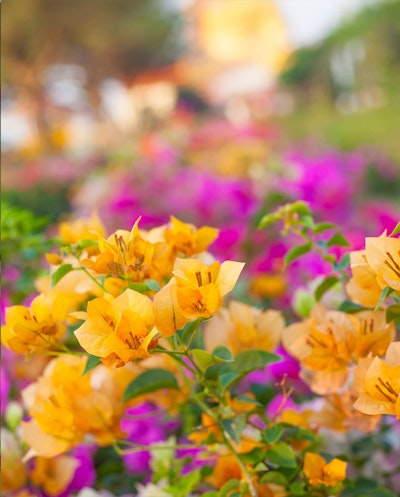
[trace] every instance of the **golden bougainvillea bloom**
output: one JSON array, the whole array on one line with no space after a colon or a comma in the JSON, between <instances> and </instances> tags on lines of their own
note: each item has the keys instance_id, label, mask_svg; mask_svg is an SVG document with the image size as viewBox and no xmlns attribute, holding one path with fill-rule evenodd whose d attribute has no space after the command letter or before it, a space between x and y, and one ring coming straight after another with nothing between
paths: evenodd
<instances>
[{"instance_id":1,"label":"golden bougainvillea bloom","mask_svg":"<svg viewBox=\"0 0 400 497\"><path fill-rule=\"evenodd\" d=\"M185 223L179 220L175 217L171 215L171 226L165 229L164 236L167 243L171 248L176 257L188 257L205 251L209 246L218 236L218 229L207 226L204 226L198 229L194 225Z\"/></svg>"},{"instance_id":2,"label":"golden bougainvillea bloom","mask_svg":"<svg viewBox=\"0 0 400 497\"><path fill-rule=\"evenodd\" d=\"M271 298L278 297L282 296L285 292L287 288L287 281L284 274L279 272L273 273L271 272L262 274L255 277L251 280L250 289L255 295L265 298Z\"/></svg>"},{"instance_id":3,"label":"golden bougainvillea bloom","mask_svg":"<svg viewBox=\"0 0 400 497\"><path fill-rule=\"evenodd\" d=\"M368 263L364 249L359 251L354 251L350 253L350 264L352 272L352 277L346 286L346 290L352 301L366 307L375 307L379 299L382 289L378 284L375 272Z\"/></svg>"},{"instance_id":4,"label":"golden bougainvillea bloom","mask_svg":"<svg viewBox=\"0 0 400 497\"><path fill-rule=\"evenodd\" d=\"M87 313L73 313L74 317L86 320L74 333L79 343L88 353L102 358L104 364L113 367L119 367L133 360L151 357L147 349L156 345L157 341L155 337L159 331L154 326L155 321L152 302L148 297L128 288L127 290L112 301L105 298L97 298L88 302Z\"/></svg>"},{"instance_id":5,"label":"golden bougainvillea bloom","mask_svg":"<svg viewBox=\"0 0 400 497\"><path fill-rule=\"evenodd\" d=\"M41 488L47 495L54 496L58 495L65 490L72 480L76 470L80 463L76 458L66 455L62 455L55 458L48 458L36 457L34 460L34 466L30 473L30 477L33 484Z\"/></svg>"},{"instance_id":6,"label":"golden bougainvillea bloom","mask_svg":"<svg viewBox=\"0 0 400 497\"><path fill-rule=\"evenodd\" d=\"M217 261L208 265L196 259L183 259L177 258L174 266L173 277L168 284L154 297L154 304L157 326L163 336L170 336L192 319L201 318L210 318L222 304L222 297L232 290L245 264L232 261L226 261L221 264Z\"/></svg>"},{"instance_id":7,"label":"golden bougainvillea bloom","mask_svg":"<svg viewBox=\"0 0 400 497\"><path fill-rule=\"evenodd\" d=\"M20 354L37 353L41 353L57 344L66 331L66 327L62 320L66 318L65 309L65 303L62 298L57 297L52 300L43 294L39 294L32 302L30 307L19 305L6 308L5 315L5 324L2 328L1 338L3 344L14 352Z\"/></svg>"},{"instance_id":8,"label":"golden bougainvillea bloom","mask_svg":"<svg viewBox=\"0 0 400 497\"><path fill-rule=\"evenodd\" d=\"M90 218L81 218L71 221L61 222L59 226L59 232L62 242L66 244L75 244L83 240L95 240L105 235L105 228L102 222L96 212L93 212ZM94 253L98 252L97 247L87 247Z\"/></svg>"},{"instance_id":9,"label":"golden bougainvillea bloom","mask_svg":"<svg viewBox=\"0 0 400 497\"><path fill-rule=\"evenodd\" d=\"M393 342L388 348L385 361L378 357L367 358L360 362L355 371L355 387L361 392L358 398L354 404L355 409L369 415L379 415L386 414L395 415L397 419L400 419L400 342Z\"/></svg>"},{"instance_id":10,"label":"golden bougainvillea bloom","mask_svg":"<svg viewBox=\"0 0 400 497\"><path fill-rule=\"evenodd\" d=\"M323 404L320 410L316 411L315 409L311 411L309 419L310 424L317 427L323 427L340 432L344 432L352 429L364 432L369 432L375 429L381 418L381 415L366 415L355 409L353 405L358 396L358 392L352 387L337 394L326 396L323 400Z\"/></svg>"},{"instance_id":11,"label":"golden bougainvillea bloom","mask_svg":"<svg viewBox=\"0 0 400 497\"><path fill-rule=\"evenodd\" d=\"M79 270L75 270L68 273L51 288L51 276L44 276L35 280L35 286L38 291L46 295L52 301L56 301L61 314L63 313L66 317L67 321L71 321L70 313L79 309L80 305L92 297L102 297L105 293L100 286L94 282L92 278L83 271ZM75 323L75 319L71 320Z\"/></svg>"},{"instance_id":12,"label":"golden bougainvillea bloom","mask_svg":"<svg viewBox=\"0 0 400 497\"><path fill-rule=\"evenodd\" d=\"M365 250L352 252L350 255L352 274L352 278L348 284L346 289L351 299L355 302L368 307L373 307L377 304L381 292L386 286L400 292L400 239L386 236L385 232L381 237L366 237Z\"/></svg>"},{"instance_id":13,"label":"golden bougainvillea bloom","mask_svg":"<svg viewBox=\"0 0 400 497\"><path fill-rule=\"evenodd\" d=\"M31 417L30 421L22 422L22 436L31 449L27 455L49 458L54 457L65 452L83 441L85 437L94 438L99 445L107 445L113 443L121 434L119 425L124 406L121 401L122 396L129 380L118 381L113 370L100 366L82 376L88 358L68 355L61 355L49 363L44 372L37 382L31 384L23 390L22 397Z\"/></svg>"},{"instance_id":14,"label":"golden bougainvillea bloom","mask_svg":"<svg viewBox=\"0 0 400 497\"><path fill-rule=\"evenodd\" d=\"M321 485L328 487L334 486L346 478L346 469L347 463L339 459L335 458L328 463L326 461L320 454L308 452L305 454L304 465L304 472L309 481L310 485L314 486Z\"/></svg>"},{"instance_id":15,"label":"golden bougainvillea bloom","mask_svg":"<svg viewBox=\"0 0 400 497\"><path fill-rule=\"evenodd\" d=\"M321 305L316 305L313 310L310 317L302 322L291 325L284 330L282 337L283 344L289 353L300 360L302 367L302 377L314 392L324 395L337 392L344 384L348 377L349 371L347 367L371 353L375 355L384 355L387 348L395 336L395 327L393 323L386 323L384 311L363 311L356 315L352 315L337 311L328 311Z\"/></svg>"},{"instance_id":16,"label":"golden bougainvillea bloom","mask_svg":"<svg viewBox=\"0 0 400 497\"><path fill-rule=\"evenodd\" d=\"M209 265L195 259L178 259L175 262L173 274L175 278L177 289L176 297L183 314L188 318L209 317L219 308L222 303L222 297L233 289L245 264L232 261L226 261L221 264L217 261Z\"/></svg>"},{"instance_id":17,"label":"golden bougainvillea bloom","mask_svg":"<svg viewBox=\"0 0 400 497\"><path fill-rule=\"evenodd\" d=\"M99 237L99 254L94 261L87 259L84 262L85 266L99 274L121 277L131 282L143 281L146 279L160 279L160 275L155 262L158 258L162 259L165 257L166 247L165 243L161 242L152 243L144 238L141 234L138 227L140 217L135 223L131 231L123 230L118 230L111 235L106 239Z\"/></svg>"},{"instance_id":18,"label":"golden bougainvillea bloom","mask_svg":"<svg viewBox=\"0 0 400 497\"><path fill-rule=\"evenodd\" d=\"M367 237L365 250L368 263L375 272L377 276L377 281L380 287L383 288L387 286L397 291L400 291L400 239L386 236L379 237Z\"/></svg>"},{"instance_id":19,"label":"golden bougainvillea bloom","mask_svg":"<svg viewBox=\"0 0 400 497\"><path fill-rule=\"evenodd\" d=\"M285 323L281 313L274 310L263 311L252 306L235 301L231 301L228 308L221 308L215 316L208 323L204 333L205 341L207 350L211 351L218 345L225 344L235 355L239 352L244 350L259 349L267 351L271 351L279 344L282 332L285 326Z\"/></svg>"}]
</instances>

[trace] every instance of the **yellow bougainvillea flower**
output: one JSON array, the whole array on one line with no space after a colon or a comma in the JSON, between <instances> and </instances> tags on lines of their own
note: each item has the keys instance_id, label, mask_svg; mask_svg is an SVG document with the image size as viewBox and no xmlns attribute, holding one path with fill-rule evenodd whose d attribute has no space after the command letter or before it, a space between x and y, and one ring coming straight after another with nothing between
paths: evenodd
<instances>
[{"instance_id":1,"label":"yellow bougainvillea flower","mask_svg":"<svg viewBox=\"0 0 400 497\"><path fill-rule=\"evenodd\" d=\"M348 367L370 353L382 356L395 336L395 327L393 322L386 323L384 312L363 311L354 316L338 311L328 311L321 305L316 305L313 310L309 319L294 324L285 329L282 336L282 342L289 353L300 360L302 367L301 375L313 391L322 395L336 393L344 384L348 377L349 372Z\"/></svg>"},{"instance_id":2,"label":"yellow bougainvillea flower","mask_svg":"<svg viewBox=\"0 0 400 497\"><path fill-rule=\"evenodd\" d=\"M131 282L143 281L146 279L153 279L160 280L160 275L156 262L164 261L166 250L166 246L165 242L159 242L153 243L145 239L141 234L138 227L140 217L135 223L131 231L123 230L118 230L108 237L107 239L99 238L99 250L100 254L94 261L87 258L84 262L85 266L99 274L109 275L115 277L121 277Z\"/></svg>"},{"instance_id":3,"label":"yellow bougainvillea flower","mask_svg":"<svg viewBox=\"0 0 400 497\"><path fill-rule=\"evenodd\" d=\"M71 320L70 313L79 309L80 305L85 302L91 297L100 297L104 295L104 290L94 282L92 278L83 271L78 270L67 273L52 289L50 276L44 276L35 280L35 286L38 291L46 295L52 302L56 301L61 314L65 315L67 320L76 323L75 319Z\"/></svg>"},{"instance_id":4,"label":"yellow bougainvillea flower","mask_svg":"<svg viewBox=\"0 0 400 497\"><path fill-rule=\"evenodd\" d=\"M352 387L342 392L325 397L321 409L317 411L313 410L310 414L310 424L319 428L322 427L340 432L344 432L352 429L364 432L369 432L375 429L381 418L381 415L366 415L355 409L353 405L358 396L358 392Z\"/></svg>"},{"instance_id":5,"label":"yellow bougainvillea flower","mask_svg":"<svg viewBox=\"0 0 400 497\"><path fill-rule=\"evenodd\" d=\"M63 492L70 483L71 482L77 468L80 464L78 460L70 456L62 455L55 458L44 458L38 457L34 459L34 466L30 473L30 477L33 484L39 487L47 494L51 496L55 496Z\"/></svg>"},{"instance_id":6,"label":"yellow bougainvillea flower","mask_svg":"<svg viewBox=\"0 0 400 497\"><path fill-rule=\"evenodd\" d=\"M385 287L389 287L400 293L400 239L386 236L385 232L381 237L366 237L365 250L351 253L351 267L353 277L347 285L347 290L349 295L355 302L368 307L376 306L381 292Z\"/></svg>"},{"instance_id":7,"label":"yellow bougainvillea flower","mask_svg":"<svg viewBox=\"0 0 400 497\"><path fill-rule=\"evenodd\" d=\"M55 345L63 335L66 330L66 326L62 321L65 317L65 306L62 298L56 298L52 301L43 294L39 294L32 302L30 308L20 305L10 307L5 310L5 324L2 328L1 338L3 344L14 352L19 354L36 353L41 353Z\"/></svg>"},{"instance_id":8,"label":"yellow bougainvillea flower","mask_svg":"<svg viewBox=\"0 0 400 497\"><path fill-rule=\"evenodd\" d=\"M368 263L365 250L358 251L354 251L350 253L350 264L352 272L352 277L346 286L346 290L352 301L366 307L375 307L379 299L382 289L378 284L376 274L375 272Z\"/></svg>"},{"instance_id":9,"label":"yellow bougainvillea flower","mask_svg":"<svg viewBox=\"0 0 400 497\"><path fill-rule=\"evenodd\" d=\"M397 419L400 419L400 342L393 342L388 348L385 361L378 357L372 358L367 358L358 365L355 371L355 386L361 392L358 398L354 404L355 409L369 415L379 415L386 414L395 415Z\"/></svg>"},{"instance_id":10,"label":"yellow bougainvillea flower","mask_svg":"<svg viewBox=\"0 0 400 497\"><path fill-rule=\"evenodd\" d=\"M59 226L59 234L63 243L68 244L75 244L83 240L96 240L100 237L102 237L106 234L105 228L97 213L93 212L90 218L81 218L71 221L61 222ZM87 248L95 252L90 253L95 253L99 250L95 247L89 247Z\"/></svg>"},{"instance_id":11,"label":"yellow bougainvillea flower","mask_svg":"<svg viewBox=\"0 0 400 497\"><path fill-rule=\"evenodd\" d=\"M227 308L221 308L215 316L208 323L204 333L205 341L207 350L211 351L217 346L223 344L227 345L234 354L244 350L259 349L267 351L271 351L279 344L282 332L285 326L284 320L280 312L273 310L261 311L263 310L236 301L232 301Z\"/></svg>"},{"instance_id":12,"label":"yellow bougainvillea flower","mask_svg":"<svg viewBox=\"0 0 400 497\"><path fill-rule=\"evenodd\" d=\"M217 261L208 265L196 259L183 259L177 258L174 266L173 277L170 281L154 298L154 307L158 329L163 336L170 336L192 319L201 318L208 318L215 313L222 303L222 297L232 290L245 264L232 261L226 261L221 264Z\"/></svg>"},{"instance_id":13,"label":"yellow bougainvillea flower","mask_svg":"<svg viewBox=\"0 0 400 497\"><path fill-rule=\"evenodd\" d=\"M105 298L98 298L88 302L87 313L73 313L74 317L86 320L74 333L79 343L88 353L102 358L103 363L112 367L119 367L133 360L151 357L147 349L156 345L157 341L155 337L159 331L154 326L155 319L151 300L146 296L128 288L119 296L112 301Z\"/></svg>"},{"instance_id":14,"label":"yellow bougainvillea flower","mask_svg":"<svg viewBox=\"0 0 400 497\"><path fill-rule=\"evenodd\" d=\"M124 389L129 381L117 381L113 371L103 366L98 367L83 376L84 367L88 358L68 355L61 355L48 364L42 376L23 390L22 397L31 417L30 421L22 422L22 436L31 448L27 457L37 456L51 458L63 453L82 442L86 436L97 441L98 445L105 445L113 443L117 437L121 437L120 422L124 406L121 401Z\"/></svg>"},{"instance_id":15,"label":"yellow bougainvillea flower","mask_svg":"<svg viewBox=\"0 0 400 497\"><path fill-rule=\"evenodd\" d=\"M180 259L178 258L175 263L173 273L177 287L176 297L183 314L188 318L209 317L219 308L222 303L222 297L233 289L245 264L232 261L226 261L221 264L217 261L208 266L199 260L193 259Z\"/></svg>"},{"instance_id":16,"label":"yellow bougainvillea flower","mask_svg":"<svg viewBox=\"0 0 400 497\"><path fill-rule=\"evenodd\" d=\"M173 277L169 283L162 288L159 292L157 292L153 299L153 303L155 316L155 325L163 337L169 337L175 334L177 330L181 329L191 320L184 315L178 303L177 296L177 286Z\"/></svg>"},{"instance_id":17,"label":"yellow bougainvillea flower","mask_svg":"<svg viewBox=\"0 0 400 497\"><path fill-rule=\"evenodd\" d=\"M184 223L173 216L170 216L171 227L167 227L164 233L164 236L167 243L171 248L176 257L188 257L206 251L209 246L218 236L218 229L207 226L204 226L198 229L193 225Z\"/></svg>"},{"instance_id":18,"label":"yellow bougainvillea flower","mask_svg":"<svg viewBox=\"0 0 400 497\"><path fill-rule=\"evenodd\" d=\"M379 237L366 237L366 248L365 250L368 263L375 272L377 276L377 281L381 288L385 288L387 286L399 292L400 292L400 239L386 236Z\"/></svg>"},{"instance_id":19,"label":"yellow bougainvillea flower","mask_svg":"<svg viewBox=\"0 0 400 497\"><path fill-rule=\"evenodd\" d=\"M339 459L335 458L328 463L326 461L320 454L308 452L305 454L304 465L304 472L309 481L310 485L314 486L321 485L328 487L333 486L342 481L346 478L346 471L347 463Z\"/></svg>"},{"instance_id":20,"label":"yellow bougainvillea flower","mask_svg":"<svg viewBox=\"0 0 400 497\"><path fill-rule=\"evenodd\" d=\"M278 297L282 296L285 292L287 288L287 281L284 274L278 272L274 273L265 273L257 276L252 279L250 286L250 291L256 295L265 298L269 298Z\"/></svg>"}]
</instances>

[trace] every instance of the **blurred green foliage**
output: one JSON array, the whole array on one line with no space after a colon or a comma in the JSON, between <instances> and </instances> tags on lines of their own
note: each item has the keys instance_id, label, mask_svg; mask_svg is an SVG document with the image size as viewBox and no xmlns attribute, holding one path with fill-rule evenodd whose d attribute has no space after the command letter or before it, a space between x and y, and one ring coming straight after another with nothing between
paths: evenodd
<instances>
[{"instance_id":1,"label":"blurred green foliage","mask_svg":"<svg viewBox=\"0 0 400 497\"><path fill-rule=\"evenodd\" d=\"M400 144L394 131L398 126L398 117L400 109L400 96L398 89L400 82L400 2L396 0L386 0L368 7L354 17L345 22L336 30L316 45L302 48L294 52L286 68L280 75L280 85L294 96L295 108L293 114L277 119L291 138L300 139L312 135L322 136L327 142L342 149L352 149L364 144L383 150L393 159L400 160Z\"/></svg>"},{"instance_id":2,"label":"blurred green foliage","mask_svg":"<svg viewBox=\"0 0 400 497\"><path fill-rule=\"evenodd\" d=\"M29 211L12 205L2 199L1 204L1 253L3 270L2 275L2 288L11 296L13 304L18 304L34 292L34 281L41 272L42 263L41 258L50 248L55 243L44 235L49 222L48 217L37 217Z\"/></svg>"}]
</instances>

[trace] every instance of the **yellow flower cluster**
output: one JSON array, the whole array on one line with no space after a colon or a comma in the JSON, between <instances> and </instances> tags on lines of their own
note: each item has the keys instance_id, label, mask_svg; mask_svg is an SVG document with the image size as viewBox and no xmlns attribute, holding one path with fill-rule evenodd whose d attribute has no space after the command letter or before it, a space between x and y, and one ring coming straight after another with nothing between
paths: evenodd
<instances>
[{"instance_id":1,"label":"yellow flower cluster","mask_svg":"<svg viewBox=\"0 0 400 497\"><path fill-rule=\"evenodd\" d=\"M70 448L77 445L88 437L95 440L100 445L108 445L121 435L119 425L124 405L120 402L124 390L130 378L124 370L115 371L102 366L84 375L83 374L87 358L64 354L50 362L37 382L31 384L23 390L22 394L24 402L32 419L22 423L22 435L31 448L29 456L53 457L66 451Z\"/></svg>"},{"instance_id":2,"label":"yellow flower cluster","mask_svg":"<svg viewBox=\"0 0 400 497\"><path fill-rule=\"evenodd\" d=\"M67 324L76 319L85 321L74 333L84 351L101 358L105 365L118 368L129 362L150 357L149 351L156 346L159 338L171 336L194 318L210 318L222 304L222 297L234 287L244 264L228 260L221 264L213 259L205 250L217 238L218 230L205 226L199 229L172 216L169 224L147 231L139 229L139 217L130 231L118 230L105 238L105 227L95 213L91 218L61 223L59 232L63 247L61 254L48 254L47 258L50 263L60 267L54 274L67 268L52 288L48 278L43 278L36 284L43 293L34 300L31 307L14 306L6 310L6 324L3 328L2 342L16 353L42 353L48 349L64 350L62 342ZM79 310L80 306L88 300L86 312Z\"/></svg>"},{"instance_id":3,"label":"yellow flower cluster","mask_svg":"<svg viewBox=\"0 0 400 497\"><path fill-rule=\"evenodd\" d=\"M350 256L352 277L346 287L348 293L353 302L374 310L362 310L354 314L337 311L330 311L320 304L316 305L311 312L310 317L301 322L290 325L283 331L282 342L288 352L299 360L302 368L300 375L313 391L326 397L326 403L320 413L310 415L308 421L338 429L355 427L366 430L373 429L382 414L390 414L400 418L400 342L396 342L396 328L394 319L388 313L387 299L391 295L398 298L400 290L400 239L384 235L367 238L365 250L352 252ZM363 414L369 415L362 420Z\"/></svg>"}]
</instances>

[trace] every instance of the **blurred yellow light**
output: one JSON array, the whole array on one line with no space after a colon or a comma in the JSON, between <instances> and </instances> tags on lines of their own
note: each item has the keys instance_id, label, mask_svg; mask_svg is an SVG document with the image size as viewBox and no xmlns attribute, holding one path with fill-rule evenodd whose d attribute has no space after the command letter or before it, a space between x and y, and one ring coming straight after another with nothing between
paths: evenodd
<instances>
[{"instance_id":1,"label":"blurred yellow light","mask_svg":"<svg viewBox=\"0 0 400 497\"><path fill-rule=\"evenodd\" d=\"M273 1L269 0L203 0L197 4L199 28L199 45L209 57L220 63L231 64L246 62L256 62L266 64L274 74L280 69L290 51L290 47L286 32L285 25Z\"/></svg>"}]
</instances>

